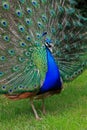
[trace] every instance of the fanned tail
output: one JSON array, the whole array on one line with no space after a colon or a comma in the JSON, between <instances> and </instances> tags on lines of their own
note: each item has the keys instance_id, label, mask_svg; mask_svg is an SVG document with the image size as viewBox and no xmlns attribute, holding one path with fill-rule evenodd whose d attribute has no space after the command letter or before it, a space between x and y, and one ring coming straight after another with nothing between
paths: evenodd
<instances>
[{"instance_id":1,"label":"fanned tail","mask_svg":"<svg viewBox=\"0 0 87 130\"><path fill-rule=\"evenodd\" d=\"M19 0L1 0L0 3L0 93L10 94L14 93L15 94L25 92L38 92L40 88L44 81L47 70L47 60L46 49L45 44L48 44L49 49L51 46L52 53L60 70L61 76L63 79L68 81L75 78L78 74L80 74L87 65L87 29L85 25L84 27L84 22L86 22L87 18L83 17L75 8L76 3L77 4L75 0Z\"/></svg>"}]
</instances>

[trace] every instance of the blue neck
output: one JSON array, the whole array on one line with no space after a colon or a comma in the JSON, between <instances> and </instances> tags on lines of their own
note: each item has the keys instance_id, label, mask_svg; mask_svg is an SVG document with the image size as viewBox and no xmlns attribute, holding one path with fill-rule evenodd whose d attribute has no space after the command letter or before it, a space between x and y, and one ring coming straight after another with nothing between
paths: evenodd
<instances>
[{"instance_id":1,"label":"blue neck","mask_svg":"<svg viewBox=\"0 0 87 130\"><path fill-rule=\"evenodd\" d=\"M48 70L46 74L45 80L40 90L41 93L43 93L53 89L60 89L61 87L61 83L59 70L57 65L56 64L54 59L49 49L47 48L46 47L47 55L47 60Z\"/></svg>"}]
</instances>

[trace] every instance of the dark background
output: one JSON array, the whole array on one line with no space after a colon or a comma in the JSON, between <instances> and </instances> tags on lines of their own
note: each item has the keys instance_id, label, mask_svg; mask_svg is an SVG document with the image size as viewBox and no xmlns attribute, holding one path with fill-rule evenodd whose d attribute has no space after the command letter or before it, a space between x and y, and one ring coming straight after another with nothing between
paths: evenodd
<instances>
[{"instance_id":1,"label":"dark background","mask_svg":"<svg viewBox=\"0 0 87 130\"><path fill-rule=\"evenodd\" d=\"M81 12L83 16L87 17L87 0L76 0L78 4L77 3L76 8L80 9L80 13Z\"/></svg>"}]
</instances>

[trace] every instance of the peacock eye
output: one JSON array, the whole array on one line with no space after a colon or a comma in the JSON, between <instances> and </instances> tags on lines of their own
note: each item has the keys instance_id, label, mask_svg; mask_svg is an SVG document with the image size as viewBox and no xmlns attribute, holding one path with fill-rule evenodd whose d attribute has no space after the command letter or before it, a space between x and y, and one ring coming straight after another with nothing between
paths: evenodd
<instances>
[{"instance_id":1,"label":"peacock eye","mask_svg":"<svg viewBox=\"0 0 87 130\"><path fill-rule=\"evenodd\" d=\"M31 22L28 20L25 22L28 24Z\"/></svg>"},{"instance_id":2,"label":"peacock eye","mask_svg":"<svg viewBox=\"0 0 87 130\"><path fill-rule=\"evenodd\" d=\"M62 24L58 23L58 29L60 30L64 29L63 28Z\"/></svg>"},{"instance_id":3,"label":"peacock eye","mask_svg":"<svg viewBox=\"0 0 87 130\"><path fill-rule=\"evenodd\" d=\"M4 23L2 24L6 26L6 22L2 22Z\"/></svg>"},{"instance_id":4,"label":"peacock eye","mask_svg":"<svg viewBox=\"0 0 87 130\"><path fill-rule=\"evenodd\" d=\"M36 33L36 35L38 39L41 38L41 34L40 33Z\"/></svg>"},{"instance_id":5,"label":"peacock eye","mask_svg":"<svg viewBox=\"0 0 87 130\"><path fill-rule=\"evenodd\" d=\"M12 93L14 91L11 89L9 89L8 93Z\"/></svg>"},{"instance_id":6,"label":"peacock eye","mask_svg":"<svg viewBox=\"0 0 87 130\"><path fill-rule=\"evenodd\" d=\"M4 72L0 71L0 76L1 78L4 74Z\"/></svg>"},{"instance_id":7,"label":"peacock eye","mask_svg":"<svg viewBox=\"0 0 87 130\"><path fill-rule=\"evenodd\" d=\"M25 33L25 27L23 25L19 25L18 28L19 32L23 33L24 31Z\"/></svg>"},{"instance_id":8,"label":"peacock eye","mask_svg":"<svg viewBox=\"0 0 87 130\"><path fill-rule=\"evenodd\" d=\"M52 9L51 8L50 13L52 17L56 16L56 13L54 9Z\"/></svg>"},{"instance_id":9,"label":"peacock eye","mask_svg":"<svg viewBox=\"0 0 87 130\"><path fill-rule=\"evenodd\" d=\"M55 28L51 28L52 35L53 34L57 33L56 32L56 29Z\"/></svg>"},{"instance_id":10,"label":"peacock eye","mask_svg":"<svg viewBox=\"0 0 87 130\"><path fill-rule=\"evenodd\" d=\"M9 42L10 39L8 35L4 35L3 39L7 42Z\"/></svg>"},{"instance_id":11,"label":"peacock eye","mask_svg":"<svg viewBox=\"0 0 87 130\"><path fill-rule=\"evenodd\" d=\"M2 5L5 10L9 10L10 6L8 2L3 2Z\"/></svg>"},{"instance_id":12,"label":"peacock eye","mask_svg":"<svg viewBox=\"0 0 87 130\"><path fill-rule=\"evenodd\" d=\"M2 87L2 90L6 90L6 86L4 84Z\"/></svg>"},{"instance_id":13,"label":"peacock eye","mask_svg":"<svg viewBox=\"0 0 87 130\"><path fill-rule=\"evenodd\" d=\"M11 50L8 50L8 53L12 56L14 56L15 52L13 49L9 49Z\"/></svg>"},{"instance_id":14,"label":"peacock eye","mask_svg":"<svg viewBox=\"0 0 87 130\"><path fill-rule=\"evenodd\" d=\"M16 15L21 18L23 15L22 11L19 9L16 10Z\"/></svg>"},{"instance_id":15,"label":"peacock eye","mask_svg":"<svg viewBox=\"0 0 87 130\"><path fill-rule=\"evenodd\" d=\"M25 87L21 84L17 87L20 89L24 88Z\"/></svg>"},{"instance_id":16,"label":"peacock eye","mask_svg":"<svg viewBox=\"0 0 87 130\"><path fill-rule=\"evenodd\" d=\"M31 37L30 36L26 36L26 39L27 41L31 41Z\"/></svg>"},{"instance_id":17,"label":"peacock eye","mask_svg":"<svg viewBox=\"0 0 87 130\"><path fill-rule=\"evenodd\" d=\"M6 57L4 56L0 56L0 60L3 61L7 60L6 59Z\"/></svg>"},{"instance_id":18,"label":"peacock eye","mask_svg":"<svg viewBox=\"0 0 87 130\"><path fill-rule=\"evenodd\" d=\"M64 8L62 6L58 6L58 9L59 13L62 13L60 14L64 13Z\"/></svg>"},{"instance_id":19,"label":"peacock eye","mask_svg":"<svg viewBox=\"0 0 87 130\"><path fill-rule=\"evenodd\" d=\"M4 27L7 27L8 24L7 21L2 19L1 21L1 25Z\"/></svg>"},{"instance_id":20,"label":"peacock eye","mask_svg":"<svg viewBox=\"0 0 87 130\"><path fill-rule=\"evenodd\" d=\"M30 16L32 13L32 9L28 7L27 6L27 11Z\"/></svg>"},{"instance_id":21,"label":"peacock eye","mask_svg":"<svg viewBox=\"0 0 87 130\"><path fill-rule=\"evenodd\" d=\"M34 1L31 3L34 5L37 3Z\"/></svg>"},{"instance_id":22,"label":"peacock eye","mask_svg":"<svg viewBox=\"0 0 87 130\"><path fill-rule=\"evenodd\" d=\"M37 1L33 0L32 0L32 4L34 7L38 7L38 5Z\"/></svg>"},{"instance_id":23,"label":"peacock eye","mask_svg":"<svg viewBox=\"0 0 87 130\"><path fill-rule=\"evenodd\" d=\"M19 71L19 66L15 66L11 69L15 72Z\"/></svg>"},{"instance_id":24,"label":"peacock eye","mask_svg":"<svg viewBox=\"0 0 87 130\"><path fill-rule=\"evenodd\" d=\"M30 55L30 53L29 52L25 52L25 54L28 58Z\"/></svg>"},{"instance_id":25,"label":"peacock eye","mask_svg":"<svg viewBox=\"0 0 87 130\"><path fill-rule=\"evenodd\" d=\"M28 18L26 18L25 21L28 26L30 26L32 24L32 20Z\"/></svg>"},{"instance_id":26,"label":"peacock eye","mask_svg":"<svg viewBox=\"0 0 87 130\"><path fill-rule=\"evenodd\" d=\"M40 29L44 28L43 27L43 26L42 22L38 21L37 24Z\"/></svg>"},{"instance_id":27,"label":"peacock eye","mask_svg":"<svg viewBox=\"0 0 87 130\"><path fill-rule=\"evenodd\" d=\"M44 14L42 14L42 20L45 22L49 21L48 20L46 15Z\"/></svg>"},{"instance_id":28,"label":"peacock eye","mask_svg":"<svg viewBox=\"0 0 87 130\"><path fill-rule=\"evenodd\" d=\"M31 9L28 9L29 14L31 11Z\"/></svg>"},{"instance_id":29,"label":"peacock eye","mask_svg":"<svg viewBox=\"0 0 87 130\"><path fill-rule=\"evenodd\" d=\"M24 42L20 42L20 46L22 47L26 47L26 43Z\"/></svg>"},{"instance_id":30,"label":"peacock eye","mask_svg":"<svg viewBox=\"0 0 87 130\"><path fill-rule=\"evenodd\" d=\"M18 59L20 62L24 62L26 60L22 57L20 57Z\"/></svg>"}]
</instances>

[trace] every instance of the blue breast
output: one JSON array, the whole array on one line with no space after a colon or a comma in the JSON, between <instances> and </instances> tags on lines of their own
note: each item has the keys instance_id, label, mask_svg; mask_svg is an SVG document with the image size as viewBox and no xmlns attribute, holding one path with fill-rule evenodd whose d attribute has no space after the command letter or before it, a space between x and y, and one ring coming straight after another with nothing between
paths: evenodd
<instances>
[{"instance_id":1,"label":"blue breast","mask_svg":"<svg viewBox=\"0 0 87 130\"><path fill-rule=\"evenodd\" d=\"M60 75L58 67L56 64L54 59L49 49L46 48L47 54L47 59L48 71L47 71L45 79L43 84L41 88L40 89L40 93L43 93L53 89L53 90L58 89L60 89L62 85L60 78Z\"/></svg>"}]
</instances>

